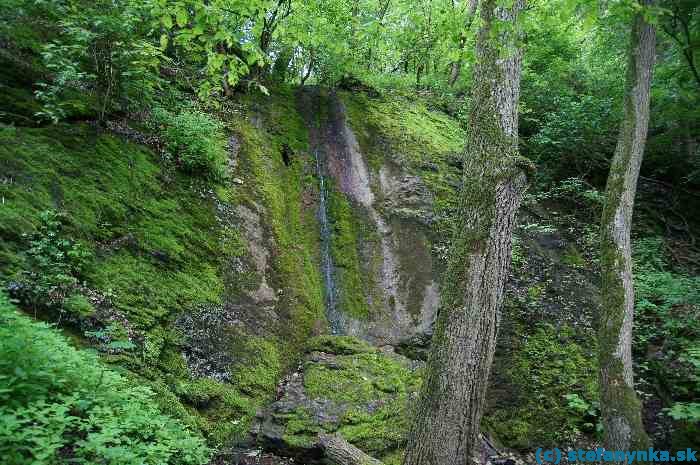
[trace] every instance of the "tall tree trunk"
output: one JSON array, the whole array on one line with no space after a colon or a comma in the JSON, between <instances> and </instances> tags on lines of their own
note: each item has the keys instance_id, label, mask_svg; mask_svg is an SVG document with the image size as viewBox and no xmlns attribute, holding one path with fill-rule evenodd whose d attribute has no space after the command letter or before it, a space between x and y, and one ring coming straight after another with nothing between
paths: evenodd
<instances>
[{"instance_id":1,"label":"tall tree trunk","mask_svg":"<svg viewBox=\"0 0 700 465\"><path fill-rule=\"evenodd\" d=\"M649 117L650 86L655 53L655 31L653 26L645 21L641 13L637 13L633 19L624 94L624 113L617 144L607 183L601 228L602 307L598 333L601 405L606 447L613 450L644 449L650 444L644 429L641 416L641 406L634 389L631 346L634 306L634 295L631 256L630 232L637 181L644 151Z\"/></svg>"},{"instance_id":2,"label":"tall tree trunk","mask_svg":"<svg viewBox=\"0 0 700 465\"><path fill-rule=\"evenodd\" d=\"M495 0L485 0L481 9L482 27L478 35L470 111L458 223L451 245L450 259L445 277L442 299L423 385L414 423L410 434L404 464L409 465L465 465L469 463L478 440L479 429L488 378L495 348L504 286L511 260L511 241L517 211L527 184L524 169L532 166L518 155L518 127L517 118L521 65L521 53L514 44L517 34L516 19L523 2L516 0L512 10L497 9ZM505 31L496 35L493 30L497 21L510 24L495 30Z\"/></svg>"}]
</instances>

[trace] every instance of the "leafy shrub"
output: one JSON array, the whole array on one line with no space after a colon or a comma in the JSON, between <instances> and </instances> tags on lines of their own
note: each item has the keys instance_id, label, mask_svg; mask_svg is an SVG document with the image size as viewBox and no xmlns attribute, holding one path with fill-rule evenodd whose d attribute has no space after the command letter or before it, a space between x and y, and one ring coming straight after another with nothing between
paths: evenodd
<instances>
[{"instance_id":1,"label":"leafy shrub","mask_svg":"<svg viewBox=\"0 0 700 465\"><path fill-rule=\"evenodd\" d=\"M221 123L213 119L203 112L195 110L187 110L174 114L162 108L153 111L153 120L166 146L167 150L176 156L179 167L185 172L205 176L217 180L224 179L226 171L226 157L225 140Z\"/></svg>"},{"instance_id":2,"label":"leafy shrub","mask_svg":"<svg viewBox=\"0 0 700 465\"><path fill-rule=\"evenodd\" d=\"M75 241L64 238L62 234L63 223L65 218L61 213L51 210L41 212L40 217L41 222L38 231L30 238L29 247L27 251L28 269L23 272L21 280L15 291L25 304L35 308L40 306L52 308L61 306L67 298L74 293L80 278L91 256L87 248ZM68 303L73 307L81 303L72 298ZM86 305L80 305L84 310Z\"/></svg>"},{"instance_id":3,"label":"leafy shrub","mask_svg":"<svg viewBox=\"0 0 700 465\"><path fill-rule=\"evenodd\" d=\"M58 38L44 45L42 52L43 63L51 74L51 79L40 84L36 95L43 104L43 110L37 115L55 122L72 114L82 114L95 104L101 121L110 111L140 108L150 101L159 82L159 66L163 59L162 52L156 45L145 39L139 28L143 22L135 3L122 0L112 1L98 0L90 3L54 2L55 13L60 19L58 26ZM94 102L84 96L87 91L88 97L94 98Z\"/></svg>"},{"instance_id":4,"label":"leafy shrub","mask_svg":"<svg viewBox=\"0 0 700 465\"><path fill-rule=\"evenodd\" d=\"M525 204L533 206L537 205L548 200L555 200L569 204L575 209L586 215L599 215L605 199L604 194L581 178L575 177L562 180L553 184L548 190L544 190L527 194L525 200Z\"/></svg>"},{"instance_id":5,"label":"leafy shrub","mask_svg":"<svg viewBox=\"0 0 700 465\"><path fill-rule=\"evenodd\" d=\"M539 131L527 140L525 152L547 169L539 171L552 176L554 181L570 177L604 173L607 168L607 161L615 146L617 122L611 98L586 95L579 97L560 95L553 100L553 111L547 112L538 123Z\"/></svg>"},{"instance_id":6,"label":"leafy shrub","mask_svg":"<svg viewBox=\"0 0 700 465\"><path fill-rule=\"evenodd\" d=\"M73 294L64 300L63 305L64 309L70 314L78 315L82 317L87 317L93 314L95 310L92 304L85 296L78 294Z\"/></svg>"},{"instance_id":7,"label":"leafy shrub","mask_svg":"<svg viewBox=\"0 0 700 465\"><path fill-rule=\"evenodd\" d=\"M644 238L634 242L635 276L635 305L636 317L633 349L637 360L647 360L638 367L644 381L651 384L650 389L661 390L661 396L671 402L666 411L668 415L676 420L697 421L700 416L700 408L695 400L700 398L700 322L700 277L688 276L670 267L664 255L665 245L662 238Z\"/></svg>"},{"instance_id":8,"label":"leafy shrub","mask_svg":"<svg viewBox=\"0 0 700 465\"><path fill-rule=\"evenodd\" d=\"M103 463L126 465L159 464L191 465L207 463L209 452L201 438L192 434L172 419L160 413L155 405L153 392L147 387L132 384L124 377L104 367L94 354L77 350L70 346L65 338L44 324L35 322L17 312L4 294L0 293L0 419L0 455L6 463L15 465L36 464Z\"/></svg>"}]
</instances>

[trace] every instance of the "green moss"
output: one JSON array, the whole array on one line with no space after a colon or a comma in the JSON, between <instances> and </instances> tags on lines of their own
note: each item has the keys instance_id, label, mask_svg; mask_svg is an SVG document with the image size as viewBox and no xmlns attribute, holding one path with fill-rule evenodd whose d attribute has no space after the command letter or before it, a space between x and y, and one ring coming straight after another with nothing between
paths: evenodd
<instances>
[{"instance_id":1,"label":"green moss","mask_svg":"<svg viewBox=\"0 0 700 465\"><path fill-rule=\"evenodd\" d=\"M450 154L461 152L466 135L457 121L442 113L430 110L421 99L406 99L392 96L376 98L370 98L364 93L341 92L341 97L346 106L349 121L357 136L363 152L368 156L370 165L375 169L379 168L384 160L387 147L374 139L379 139L390 148L392 153L403 158L404 162L417 168L428 162L442 164Z\"/></svg>"},{"instance_id":2,"label":"green moss","mask_svg":"<svg viewBox=\"0 0 700 465\"><path fill-rule=\"evenodd\" d=\"M496 406L484 419L485 427L493 432L502 442L510 447L526 449L540 446L545 447L574 441L583 432L594 433L597 413L593 407L598 398L596 382L597 368L594 357L595 349L588 340L585 346L574 339L574 331L567 327L557 330L551 325L543 324L513 349L514 359L508 362L505 381L512 385L513 392L509 396L512 402ZM565 396L573 394L590 405L584 409L570 405Z\"/></svg>"},{"instance_id":3,"label":"green moss","mask_svg":"<svg viewBox=\"0 0 700 465\"><path fill-rule=\"evenodd\" d=\"M292 447L306 448L310 447L317 441L317 437L323 430L313 419L310 413L303 407L299 407L286 416L286 425L285 432L283 436L283 440Z\"/></svg>"},{"instance_id":4,"label":"green moss","mask_svg":"<svg viewBox=\"0 0 700 465\"><path fill-rule=\"evenodd\" d=\"M395 450L382 455L379 457L385 465L402 465L404 456L403 450Z\"/></svg>"},{"instance_id":5,"label":"green moss","mask_svg":"<svg viewBox=\"0 0 700 465\"><path fill-rule=\"evenodd\" d=\"M310 344L310 350L320 350L330 354L338 354L327 362L306 362L304 374L304 386L306 394L309 398L331 403L341 414L336 424L319 424L306 409L300 408L288 415L284 420L286 424L285 439L292 444L308 445L320 431L338 432L346 439L368 453L381 456L403 446L411 417L409 401L419 390L419 375L407 367L405 359L385 354L361 341L351 337L329 337L314 338Z\"/></svg>"},{"instance_id":6,"label":"green moss","mask_svg":"<svg viewBox=\"0 0 700 465\"><path fill-rule=\"evenodd\" d=\"M241 347L234 349L238 359L232 371L234 383L239 391L256 399L267 400L274 391L281 374L281 356L279 352L278 345L271 341L260 337L249 337L239 339Z\"/></svg>"},{"instance_id":7,"label":"green moss","mask_svg":"<svg viewBox=\"0 0 700 465\"><path fill-rule=\"evenodd\" d=\"M375 348L366 342L351 336L337 336L325 335L310 339L307 344L307 351L316 351L342 355L347 355L374 352Z\"/></svg>"},{"instance_id":8,"label":"green moss","mask_svg":"<svg viewBox=\"0 0 700 465\"><path fill-rule=\"evenodd\" d=\"M0 256L3 275L10 279L27 266L24 256L27 244L21 233L32 233L39 225L39 212L55 207L67 215L65 234L78 239L94 252L86 277L87 285L103 293L112 305L142 337L139 349L116 355L105 355L105 360L140 374L144 382L157 387L163 408L204 432L213 445L242 438L253 417L256 406L271 395L280 370L277 349L266 347L264 342L251 340L255 362L248 377L243 369L236 371L235 380L242 388L223 384L211 386L205 382L191 381L179 345L179 337L169 329L173 319L183 311L204 305L220 304L224 287L221 266L229 257L242 255L244 247L236 228L218 225L210 182L180 174L163 165L151 151L85 125L58 125L42 128L5 128L0 135L0 163L6 182L0 183L0 194L5 200L0 206ZM84 297L75 294L65 302L79 313L89 310ZM206 408L202 402L207 396L211 399Z\"/></svg>"},{"instance_id":9,"label":"green moss","mask_svg":"<svg viewBox=\"0 0 700 465\"><path fill-rule=\"evenodd\" d=\"M346 107L348 123L356 135L362 152L365 156L371 170L377 172L381 166L387 163L395 163L408 173L419 175L434 196L434 207L439 219L447 217L449 212L456 208L456 191L454 186L461 181L461 170L459 166L464 148L466 133L456 120L443 113L429 109L428 102L420 98L407 99L399 96L389 95L377 98L369 98L366 94L360 93L341 92L340 96ZM439 224L437 228L445 237L449 237L448 224Z\"/></svg>"},{"instance_id":10,"label":"green moss","mask_svg":"<svg viewBox=\"0 0 700 465\"><path fill-rule=\"evenodd\" d=\"M247 397L240 394L236 388L229 384L207 378L201 378L193 381L178 384L175 389L176 394L186 404L196 409L197 413L194 418L199 429L203 431L212 445L219 447L233 444L244 439L247 435L250 424L255 414L257 405Z\"/></svg>"},{"instance_id":11,"label":"green moss","mask_svg":"<svg viewBox=\"0 0 700 465\"><path fill-rule=\"evenodd\" d=\"M244 204L264 205L266 214L264 220L274 241L273 272L274 285L283 289L280 307L287 322L282 327L282 337L288 345L281 353L288 363L298 354L306 340L325 323L321 281L319 269L319 235L315 213L315 206L307 201L317 196L316 185L313 181L314 163L308 153L308 137L305 125L294 106L294 100L290 89L282 89L275 92L266 100L256 101L248 117L262 121L261 128L236 114L227 120L231 129L238 135L241 142L240 159L240 173L253 187L234 191L233 196L235 201ZM281 154L285 146L292 152L289 167L284 163Z\"/></svg>"},{"instance_id":12,"label":"green moss","mask_svg":"<svg viewBox=\"0 0 700 465\"><path fill-rule=\"evenodd\" d=\"M177 314L184 309L207 303L216 303L220 301L223 285L215 264L208 263L192 264L185 269L169 270L158 263L154 263L148 258L122 251L105 259L95 270L90 277L97 286L103 289L111 289L114 296L113 302L117 308L125 312L129 317L130 321L140 328L148 328L165 321L171 316Z\"/></svg>"},{"instance_id":13,"label":"green moss","mask_svg":"<svg viewBox=\"0 0 700 465\"><path fill-rule=\"evenodd\" d=\"M339 296L339 303L343 313L359 319L367 319L369 312L366 295L372 284L369 280L370 274L363 272L359 254L359 241L362 235L362 230L361 220L356 217L354 210L347 198L341 193L334 189L329 189L328 215L331 225L331 233L330 246L337 277Z\"/></svg>"}]
</instances>

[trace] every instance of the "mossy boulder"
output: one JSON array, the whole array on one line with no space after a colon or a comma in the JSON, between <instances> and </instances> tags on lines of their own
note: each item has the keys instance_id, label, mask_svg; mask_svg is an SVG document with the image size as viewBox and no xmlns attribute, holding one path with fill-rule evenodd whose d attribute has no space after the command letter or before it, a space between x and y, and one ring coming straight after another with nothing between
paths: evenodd
<instances>
[{"instance_id":1,"label":"mossy boulder","mask_svg":"<svg viewBox=\"0 0 700 465\"><path fill-rule=\"evenodd\" d=\"M308 460L319 456L316 443L318 433L338 433L357 447L376 457L399 456L395 452L403 447L411 416L409 405L416 400L420 382L418 365L388 349L375 348L356 338L335 336L322 336L311 340L307 347L307 354L299 369L287 377L280 387L280 398L261 414L255 432L262 443L287 455L295 456Z\"/></svg>"}]
</instances>

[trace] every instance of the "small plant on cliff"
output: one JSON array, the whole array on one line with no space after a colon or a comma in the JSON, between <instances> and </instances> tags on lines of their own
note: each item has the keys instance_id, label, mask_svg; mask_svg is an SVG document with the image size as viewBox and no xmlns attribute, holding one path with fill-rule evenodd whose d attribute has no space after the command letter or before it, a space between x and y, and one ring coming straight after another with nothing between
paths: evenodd
<instances>
[{"instance_id":1,"label":"small plant on cliff","mask_svg":"<svg viewBox=\"0 0 700 465\"><path fill-rule=\"evenodd\" d=\"M79 282L80 277L88 262L91 254L83 245L78 242L65 238L62 233L64 215L51 209L40 214L41 223L37 232L30 237L29 248L26 253L29 267L22 274L21 280L15 288L16 293L26 305L36 308L40 306L52 308L62 305L66 299L74 292Z\"/></svg>"},{"instance_id":2,"label":"small plant on cliff","mask_svg":"<svg viewBox=\"0 0 700 465\"><path fill-rule=\"evenodd\" d=\"M226 157L225 140L222 125L205 113L195 110L187 110L174 114L162 108L153 111L153 122L165 143L166 149L175 156L179 167L185 172L203 176L216 180L222 180L226 173Z\"/></svg>"}]
</instances>

